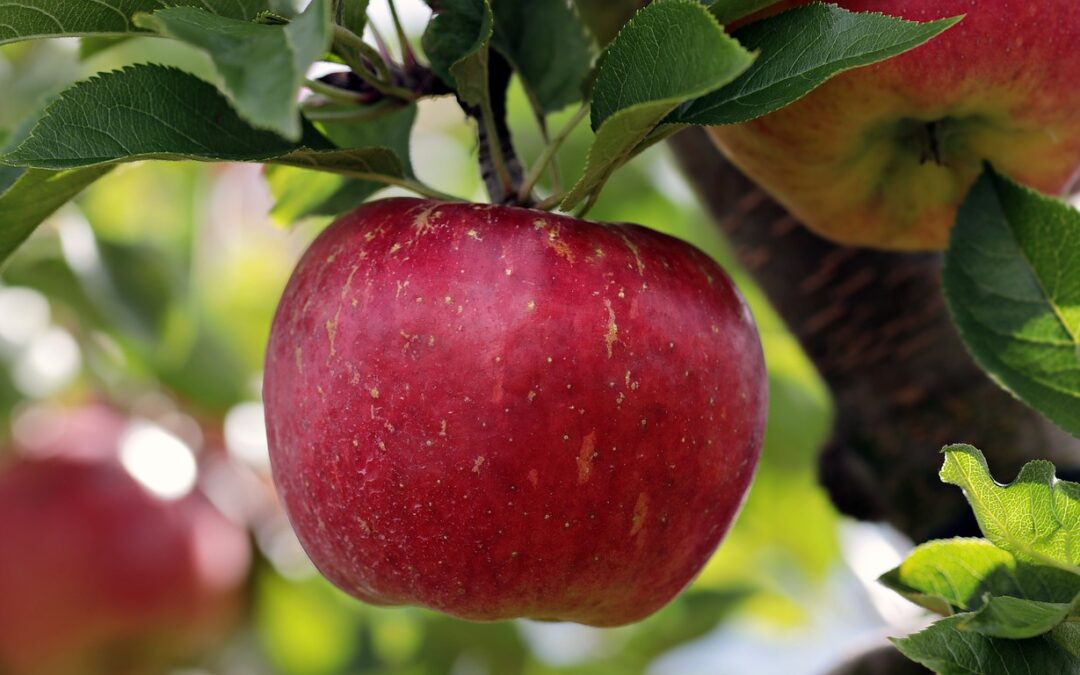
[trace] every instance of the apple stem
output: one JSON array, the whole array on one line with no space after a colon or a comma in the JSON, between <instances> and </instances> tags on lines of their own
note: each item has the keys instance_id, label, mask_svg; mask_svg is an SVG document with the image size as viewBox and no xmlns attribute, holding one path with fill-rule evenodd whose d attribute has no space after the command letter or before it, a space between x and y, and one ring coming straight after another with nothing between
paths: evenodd
<instances>
[{"instance_id":1,"label":"apple stem","mask_svg":"<svg viewBox=\"0 0 1080 675\"><path fill-rule=\"evenodd\" d=\"M504 202L507 196L513 192L513 179L503 153L503 145L494 115L493 108L490 102L484 102L481 106L479 115L480 119L479 135L481 174L493 202L498 203Z\"/></svg>"},{"instance_id":2,"label":"apple stem","mask_svg":"<svg viewBox=\"0 0 1080 675\"><path fill-rule=\"evenodd\" d=\"M938 131L938 121L933 121L925 124L926 136L926 145L923 151L922 162L932 161L938 165L943 165Z\"/></svg>"},{"instance_id":3,"label":"apple stem","mask_svg":"<svg viewBox=\"0 0 1080 675\"><path fill-rule=\"evenodd\" d=\"M583 104L567 123L547 145L542 153L530 170L518 192L518 199L523 202L530 200L532 191L548 166L553 164L559 150L575 129L588 114L590 109L588 104Z\"/></svg>"}]
</instances>

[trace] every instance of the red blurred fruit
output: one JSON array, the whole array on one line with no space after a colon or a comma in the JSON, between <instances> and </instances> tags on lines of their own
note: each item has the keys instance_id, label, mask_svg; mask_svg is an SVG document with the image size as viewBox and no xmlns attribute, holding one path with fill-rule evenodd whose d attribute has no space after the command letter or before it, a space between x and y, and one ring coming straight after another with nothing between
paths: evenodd
<instances>
[{"instance_id":1,"label":"red blurred fruit","mask_svg":"<svg viewBox=\"0 0 1080 675\"><path fill-rule=\"evenodd\" d=\"M318 238L297 267L279 307L269 344L264 389L273 472L288 514L306 550L318 568L341 589L371 604L419 604L470 620L526 617L610 626L640 620L669 602L700 570L727 531L746 493L759 455L766 410L766 377L759 339L749 310L725 273L709 258L684 242L637 226L597 224L525 209L401 199L372 203L339 220Z\"/></svg>"},{"instance_id":2,"label":"red blurred fruit","mask_svg":"<svg viewBox=\"0 0 1080 675\"><path fill-rule=\"evenodd\" d=\"M117 448L127 423L116 414L99 407L66 413L58 433L45 444L0 466L0 671L6 675L125 675L158 673L217 641L238 616L240 594L251 554L245 532L225 518L198 491L173 501L158 497L133 478L117 459Z\"/></svg>"}]
</instances>

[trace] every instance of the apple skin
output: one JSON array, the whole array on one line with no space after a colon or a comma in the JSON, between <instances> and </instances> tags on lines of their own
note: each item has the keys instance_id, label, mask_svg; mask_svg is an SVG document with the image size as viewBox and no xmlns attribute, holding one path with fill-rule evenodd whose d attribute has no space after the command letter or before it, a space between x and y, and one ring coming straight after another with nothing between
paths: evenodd
<instances>
[{"instance_id":1,"label":"apple skin","mask_svg":"<svg viewBox=\"0 0 1080 675\"><path fill-rule=\"evenodd\" d=\"M239 616L241 594L251 557L246 531L229 521L197 490L177 500L163 500L145 489L118 463L116 448L127 421L109 410L96 407L68 412L63 432L45 446L32 448L0 465L0 660L0 671L8 675L154 675L219 641Z\"/></svg>"},{"instance_id":2,"label":"apple skin","mask_svg":"<svg viewBox=\"0 0 1080 675\"><path fill-rule=\"evenodd\" d=\"M789 107L742 125L712 127L709 132L725 155L815 232L839 243L897 250L938 250L946 247L958 207L986 161L1011 178L1048 194L1062 194L1080 175L1080 19L1075 0L839 0L835 3L851 11L876 12L921 21L967 14L963 21L926 43L893 59L841 74ZM939 161L932 160L927 124L935 121ZM806 2L780 2L770 13Z\"/></svg>"},{"instance_id":3,"label":"apple skin","mask_svg":"<svg viewBox=\"0 0 1080 675\"><path fill-rule=\"evenodd\" d=\"M636 621L660 609L693 579L725 535L747 492L759 455L766 413L767 383L759 338L750 311L725 273L708 256L675 239L634 225L604 225L518 208L392 198L364 206L336 222L316 240L294 271L273 323L266 364L264 390L273 476L300 542L321 572L343 590L373 605L423 605L463 619L489 621L523 617L610 626Z\"/></svg>"}]
</instances>

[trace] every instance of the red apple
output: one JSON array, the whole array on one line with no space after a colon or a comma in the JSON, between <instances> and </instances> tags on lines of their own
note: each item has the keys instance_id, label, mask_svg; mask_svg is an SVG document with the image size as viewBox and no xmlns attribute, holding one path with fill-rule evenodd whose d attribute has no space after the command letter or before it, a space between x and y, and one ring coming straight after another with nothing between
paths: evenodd
<instances>
[{"instance_id":1,"label":"red apple","mask_svg":"<svg viewBox=\"0 0 1080 675\"><path fill-rule=\"evenodd\" d=\"M749 309L723 270L698 250L675 239L634 225L603 225L520 208L394 199L369 204L342 218L319 237L299 263L278 309L269 343L264 388L273 473L290 520L314 564L341 589L374 605L424 605L471 621L526 617L609 626L640 620L670 601L695 576L718 545L743 501L758 459L766 412L766 378L759 339Z\"/></svg>"},{"instance_id":2,"label":"red apple","mask_svg":"<svg viewBox=\"0 0 1080 675\"><path fill-rule=\"evenodd\" d=\"M712 128L711 133L723 152L815 232L845 244L912 250L944 248L959 205L987 160L1008 176L1046 193L1059 194L1080 177L1080 6L1073 0L840 0L836 4L853 11L882 13L919 21L966 15L960 23L929 42L895 58L839 75L795 104L747 124ZM773 11L810 1L781 2Z\"/></svg>"},{"instance_id":3,"label":"red apple","mask_svg":"<svg viewBox=\"0 0 1080 675\"><path fill-rule=\"evenodd\" d=\"M217 640L236 616L250 555L246 533L226 519L197 491L175 500L162 499L144 488L117 460L116 448L126 423L115 414L98 408L68 413L63 430L44 446L0 466L0 671L6 675L153 675Z\"/></svg>"}]
</instances>

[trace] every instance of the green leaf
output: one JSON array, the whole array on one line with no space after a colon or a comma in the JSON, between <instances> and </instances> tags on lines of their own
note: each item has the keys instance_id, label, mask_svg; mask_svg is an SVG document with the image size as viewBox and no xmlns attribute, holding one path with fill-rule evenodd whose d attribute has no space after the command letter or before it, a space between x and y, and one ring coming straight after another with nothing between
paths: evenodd
<instances>
[{"instance_id":1,"label":"green leaf","mask_svg":"<svg viewBox=\"0 0 1080 675\"><path fill-rule=\"evenodd\" d=\"M1080 213L1062 202L1038 194L988 169L975 185L960 208L946 256L943 277L945 295L962 338L977 361L1001 385L1072 434L1080 437Z\"/></svg>"},{"instance_id":2,"label":"green leaf","mask_svg":"<svg viewBox=\"0 0 1080 675\"><path fill-rule=\"evenodd\" d=\"M794 102L840 72L884 60L921 45L956 23L960 19L947 19L925 23L914 22L880 14L850 12L836 6L816 3L799 7L751 24L736 31L733 36L748 50L759 50L763 55L740 77L726 86L689 103L669 118L670 123L705 125L738 124L770 113Z\"/></svg>"},{"instance_id":3,"label":"green leaf","mask_svg":"<svg viewBox=\"0 0 1080 675\"><path fill-rule=\"evenodd\" d=\"M1080 624L1074 621L1060 624L1052 630L1049 637L1060 647L1067 651L1073 657L1080 660Z\"/></svg>"},{"instance_id":4,"label":"green leaf","mask_svg":"<svg viewBox=\"0 0 1080 675\"><path fill-rule=\"evenodd\" d=\"M27 140L0 161L10 165L57 170L147 159L213 161L265 161L322 170L365 179L402 175L402 166L393 151L383 148L340 149L309 124L300 143L293 143L270 132L256 129L243 122L215 87L181 70L144 64L97 76L71 87L47 109Z\"/></svg>"},{"instance_id":5,"label":"green leaf","mask_svg":"<svg viewBox=\"0 0 1080 675\"><path fill-rule=\"evenodd\" d=\"M123 43L133 36L122 35L120 36L88 36L80 38L79 53L80 60L86 60Z\"/></svg>"},{"instance_id":6,"label":"green leaf","mask_svg":"<svg viewBox=\"0 0 1080 675\"><path fill-rule=\"evenodd\" d=\"M1033 638L1049 632L1075 614L1077 608L1080 603L1080 595L1076 595L1070 602L1064 603L1045 602L1008 596L994 597L986 597L984 606L968 617L960 626L963 630L972 631L986 636L1013 639Z\"/></svg>"},{"instance_id":7,"label":"green leaf","mask_svg":"<svg viewBox=\"0 0 1080 675\"><path fill-rule=\"evenodd\" d=\"M902 564L881 577L880 582L915 603L943 615L951 614L954 608L961 610L976 610L984 605L986 594L1058 603L1069 602L1080 592L1080 577L1060 569L1018 561L1013 555L984 539L958 538L928 542L916 548Z\"/></svg>"},{"instance_id":8,"label":"green leaf","mask_svg":"<svg viewBox=\"0 0 1080 675\"><path fill-rule=\"evenodd\" d=\"M319 131L339 148L348 150L362 148L382 147L392 150L400 160L403 175L412 176L413 172L410 157L411 132L417 116L417 106L413 103L370 120L359 122L320 121L316 125Z\"/></svg>"},{"instance_id":9,"label":"green leaf","mask_svg":"<svg viewBox=\"0 0 1080 675\"><path fill-rule=\"evenodd\" d=\"M715 89L750 67L755 57L739 46L699 4L692 0L660 0L641 10L627 23L604 53L593 90L591 121L594 130L598 130L604 121L617 112L637 104L687 97L687 92Z\"/></svg>"},{"instance_id":10,"label":"green leaf","mask_svg":"<svg viewBox=\"0 0 1080 675\"><path fill-rule=\"evenodd\" d=\"M956 444L944 448L945 460L940 476L944 482L961 487L974 512L985 537L1020 560L1057 567L1080 576L1080 484L1056 479L1054 465L1039 459L1025 464L1014 483L1002 486L991 477L984 455L971 445Z\"/></svg>"},{"instance_id":11,"label":"green leaf","mask_svg":"<svg viewBox=\"0 0 1080 675\"><path fill-rule=\"evenodd\" d=\"M654 128L679 104L724 85L746 69L755 58L726 34L704 7L694 0L659 0L642 9L627 23L604 53L593 90L592 125L597 134L590 151L584 175L565 197L561 208L569 210L600 188L614 170L628 159Z\"/></svg>"},{"instance_id":12,"label":"green leaf","mask_svg":"<svg viewBox=\"0 0 1080 675\"><path fill-rule=\"evenodd\" d=\"M1080 552L1080 485L1056 479L1053 465L1044 461L1028 462L1013 483L1004 487L992 480L983 453L969 445L946 446L941 480L962 488L988 541L977 539L956 539L932 542L919 546L902 565L882 576L881 582L924 607L945 614L958 610L973 610L939 621L920 633L893 642L905 655L939 673L993 674L998 673L1080 673L1080 632L1073 627L1080 616L1080 568L1076 565Z\"/></svg>"},{"instance_id":13,"label":"green leaf","mask_svg":"<svg viewBox=\"0 0 1080 675\"><path fill-rule=\"evenodd\" d=\"M40 223L89 185L109 171L111 167L94 167L92 168L58 172L32 169L21 172L14 181L9 180L16 175L8 171L4 181L8 185L0 187L3 191L0 196L0 263L6 260L32 233Z\"/></svg>"},{"instance_id":14,"label":"green leaf","mask_svg":"<svg viewBox=\"0 0 1080 675\"><path fill-rule=\"evenodd\" d=\"M137 13L154 11L162 8L179 6L200 7L220 16L243 20L252 19L259 12L268 8L266 0L0 0L0 44L38 38L130 33L138 30L131 18Z\"/></svg>"},{"instance_id":15,"label":"green leaf","mask_svg":"<svg viewBox=\"0 0 1080 675\"><path fill-rule=\"evenodd\" d=\"M395 152L387 148L376 147L372 148L344 149L331 151L302 148L281 156L270 158L268 162L328 172L368 180L373 180L380 176L389 177L400 177L403 173L400 161Z\"/></svg>"},{"instance_id":16,"label":"green leaf","mask_svg":"<svg viewBox=\"0 0 1080 675\"><path fill-rule=\"evenodd\" d=\"M1 159L4 163L56 170L142 159L201 159L217 161L242 161L268 159L297 150L299 146L267 131L256 130L239 118L222 95L211 85L178 69L152 65L140 65L98 75L72 86L50 105L24 142ZM333 149L328 141L321 139L323 148Z\"/></svg>"},{"instance_id":17,"label":"green leaf","mask_svg":"<svg viewBox=\"0 0 1080 675\"><path fill-rule=\"evenodd\" d=\"M362 35L367 22L367 11L370 0L333 0L333 22L343 27L358 35Z\"/></svg>"},{"instance_id":18,"label":"green leaf","mask_svg":"<svg viewBox=\"0 0 1080 675\"><path fill-rule=\"evenodd\" d=\"M710 6L710 10L720 23L725 24L750 15L764 8L777 3L780 0L714 0Z\"/></svg>"},{"instance_id":19,"label":"green leaf","mask_svg":"<svg viewBox=\"0 0 1080 675\"><path fill-rule=\"evenodd\" d=\"M582 84L590 73L592 58L592 46L584 25L566 0L493 0L494 30L492 44L507 60L518 74L536 110L541 114L554 112L582 98Z\"/></svg>"},{"instance_id":20,"label":"green leaf","mask_svg":"<svg viewBox=\"0 0 1080 675\"><path fill-rule=\"evenodd\" d=\"M489 44L493 34L494 20L489 0L440 0L435 15L429 24L422 38L422 46L430 61L432 70L449 86L454 89L466 104L480 106L488 99L488 74Z\"/></svg>"},{"instance_id":21,"label":"green leaf","mask_svg":"<svg viewBox=\"0 0 1080 675\"><path fill-rule=\"evenodd\" d=\"M323 172L316 172L288 166L275 165L266 167L265 178L276 203L270 212L275 221L284 226L291 226L308 217L334 214L323 206L334 198L345 182L342 177ZM362 201L380 188L377 184L364 182Z\"/></svg>"},{"instance_id":22,"label":"green leaf","mask_svg":"<svg viewBox=\"0 0 1080 675\"><path fill-rule=\"evenodd\" d=\"M974 675L1061 674L1080 673L1080 661L1049 637L1014 640L990 637L962 629L969 616L961 614L938 621L923 631L904 638L892 640L896 647L907 657L942 675Z\"/></svg>"},{"instance_id":23,"label":"green leaf","mask_svg":"<svg viewBox=\"0 0 1080 675\"><path fill-rule=\"evenodd\" d=\"M277 201L272 213L281 222L290 224L309 216L335 215L353 209L385 185L376 182L307 171L285 166L275 166L268 169L267 178ZM411 130L416 117L416 105L410 106L364 123L320 123L320 130L337 145L343 148L366 148L390 150L400 161L402 175L412 176L409 152Z\"/></svg>"},{"instance_id":24,"label":"green leaf","mask_svg":"<svg viewBox=\"0 0 1080 675\"><path fill-rule=\"evenodd\" d=\"M18 168L14 167L0 166L0 195L7 191L26 171L26 169Z\"/></svg>"},{"instance_id":25,"label":"green leaf","mask_svg":"<svg viewBox=\"0 0 1080 675\"><path fill-rule=\"evenodd\" d=\"M138 14L134 19L137 25L197 47L209 55L220 77L219 85L241 117L254 126L271 130L290 140L299 140L302 132L297 96L310 66L324 55L331 43L329 0L313 0L306 10L286 25L266 25L220 17L199 9L182 7L160 10L152 14Z\"/></svg>"}]
</instances>

